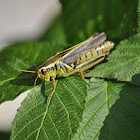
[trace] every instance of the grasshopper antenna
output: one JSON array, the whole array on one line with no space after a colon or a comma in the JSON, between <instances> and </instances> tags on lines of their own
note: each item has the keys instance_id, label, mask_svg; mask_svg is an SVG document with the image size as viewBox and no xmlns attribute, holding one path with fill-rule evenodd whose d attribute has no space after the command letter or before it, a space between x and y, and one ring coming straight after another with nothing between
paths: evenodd
<instances>
[{"instance_id":1,"label":"grasshopper antenna","mask_svg":"<svg viewBox=\"0 0 140 140\"><path fill-rule=\"evenodd\" d=\"M32 73L36 73L36 71L32 71L24 70L13 68L15 70L26 72Z\"/></svg>"},{"instance_id":2,"label":"grasshopper antenna","mask_svg":"<svg viewBox=\"0 0 140 140\"><path fill-rule=\"evenodd\" d=\"M36 73L36 71L32 71L24 70L13 68L15 70L26 72L32 73ZM34 85L33 91L34 92L36 84L36 82L40 75L38 75L35 80ZM33 93L32 94L31 96L33 96Z\"/></svg>"}]
</instances>

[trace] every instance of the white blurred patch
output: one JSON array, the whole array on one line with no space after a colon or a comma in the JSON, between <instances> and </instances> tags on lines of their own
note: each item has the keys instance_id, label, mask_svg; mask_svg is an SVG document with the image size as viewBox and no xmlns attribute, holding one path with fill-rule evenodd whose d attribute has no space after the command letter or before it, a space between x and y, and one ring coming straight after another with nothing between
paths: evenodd
<instances>
[{"instance_id":1,"label":"white blurred patch","mask_svg":"<svg viewBox=\"0 0 140 140\"><path fill-rule=\"evenodd\" d=\"M61 4L57 1L59 0L11 0L13 1L5 0L0 0L0 49L8 43L9 43L13 40L30 40L38 37L44 30L44 27L46 30L46 26L53 20L56 15L60 13L61 9Z\"/></svg>"}]
</instances>

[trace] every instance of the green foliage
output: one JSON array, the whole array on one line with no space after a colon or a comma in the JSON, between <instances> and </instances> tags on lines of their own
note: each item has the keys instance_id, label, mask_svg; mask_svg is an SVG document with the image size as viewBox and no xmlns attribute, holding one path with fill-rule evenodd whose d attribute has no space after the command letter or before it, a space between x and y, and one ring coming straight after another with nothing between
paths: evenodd
<instances>
[{"instance_id":1,"label":"green foliage","mask_svg":"<svg viewBox=\"0 0 140 140\"><path fill-rule=\"evenodd\" d=\"M138 4L138 0L135 0L135 2L131 0L126 0L122 1L124 5L124 7L123 7L125 11L124 18L123 16L123 21L121 31L122 29L121 34L121 35L123 39L128 37L136 33L139 25L137 24L139 24L138 17L137 8L138 10L137 6ZM130 19L131 16L131 21Z\"/></svg>"},{"instance_id":2,"label":"green foliage","mask_svg":"<svg viewBox=\"0 0 140 140\"><path fill-rule=\"evenodd\" d=\"M86 39L90 36L95 32L100 32L105 31L108 36L111 40L120 41L120 38L125 38L136 33L137 31L138 24L137 17L137 10L138 0L135 0L135 2L131 0L119 0L115 1L109 0L108 1L104 0L76 0L70 1L60 0L62 4L62 12L60 16L51 27L49 30L41 39L45 40L47 39L59 42L57 38L61 37L60 42L64 41L65 42L71 44L76 44ZM59 36L58 34L59 31Z\"/></svg>"},{"instance_id":3,"label":"green foliage","mask_svg":"<svg viewBox=\"0 0 140 140\"><path fill-rule=\"evenodd\" d=\"M121 25L123 21L123 17L125 13L125 8L124 10L125 5L123 4L122 0L113 1L113 3L111 0L107 1L99 0L92 1L94 0L86 0L88 1L83 0L69 1L61 0L61 1L63 8L62 16L62 20L64 27L65 33L66 31L67 41L69 43L77 43L80 41L84 40L90 36L95 32L97 31L100 32L104 31L108 34L109 38L119 38L121 34ZM117 15L118 17L117 19L114 15ZM114 33L115 31L115 35Z\"/></svg>"},{"instance_id":4,"label":"green foliage","mask_svg":"<svg viewBox=\"0 0 140 140\"><path fill-rule=\"evenodd\" d=\"M82 112L82 111L84 107L86 92L85 84L87 84L82 80L79 79L81 78L76 76L73 76L59 80L56 81L56 87L57 87L50 99L48 103L49 104L45 104L46 100L43 95L44 95L52 90L52 88L51 83L47 83L42 86L40 85L35 88L34 94L31 98L32 92L33 91L31 91L22 104L22 105L19 109L13 124L11 139L11 140L28 139L55 139L53 140L63 139L65 140L70 138L79 126L79 121L81 120Z\"/></svg>"},{"instance_id":5,"label":"green foliage","mask_svg":"<svg viewBox=\"0 0 140 140\"><path fill-rule=\"evenodd\" d=\"M43 42L29 42L13 45L7 48L6 48L1 52L0 53L0 58L19 58L23 60L28 60L30 62L35 63L36 67L37 66L41 64L46 60L60 51L63 51L66 46L67 48L67 44L60 44L52 42L45 41Z\"/></svg>"},{"instance_id":6,"label":"green foliage","mask_svg":"<svg viewBox=\"0 0 140 140\"><path fill-rule=\"evenodd\" d=\"M105 140L112 139L110 140L123 139L123 140L130 139L139 139L140 137L140 133L136 130L140 130L140 115L139 111L140 103L140 97L139 90L140 92L140 87L133 86L129 84L113 82L104 80L91 78L88 82L89 85L86 100L86 105L85 110L83 114L83 119L80 123L80 126L78 130L73 139L79 140L81 139L85 140L89 140L98 139Z\"/></svg>"},{"instance_id":7,"label":"green foliage","mask_svg":"<svg viewBox=\"0 0 140 140\"><path fill-rule=\"evenodd\" d=\"M27 90L32 88L34 80L29 78L32 76L24 73L20 74L21 72L13 70L13 68L21 68L27 69L32 66L32 63L26 62L20 59L4 58L2 59L0 59L0 91L0 103L1 103L8 100L12 100L16 97L21 93Z\"/></svg>"},{"instance_id":8,"label":"green foliage","mask_svg":"<svg viewBox=\"0 0 140 140\"><path fill-rule=\"evenodd\" d=\"M137 31L138 32L140 33L140 0L138 0L137 13L138 17L137 15L137 22L138 26Z\"/></svg>"},{"instance_id":9,"label":"green foliage","mask_svg":"<svg viewBox=\"0 0 140 140\"><path fill-rule=\"evenodd\" d=\"M50 99L49 103L45 104L47 95L52 88L52 82L45 83L38 80L37 86L35 88L33 96L31 96L33 92L32 90L23 102L14 120L12 129L11 140L18 139L31 139L42 140L48 139L53 140L58 139L62 140L73 139L91 140L90 139L110 140L122 139L140 139L140 110L139 112L140 104L140 32L140 11L140 1L138 0L133 1L129 0L119 0L115 1L107 0L74 0L69 1L61 0L62 6L62 13L57 18L46 33L42 36L38 42L32 42L22 43L8 47L1 52L0 53L0 102L12 100L25 91L32 88L33 90L33 86L36 75L32 77L30 73L26 73L13 70L13 68L29 70L35 70L37 66L41 64L50 57L63 50L71 44L72 45L84 40L90 36L95 32L106 32L108 40L114 41L116 45L114 49L105 61L97 66L89 73L85 75L89 77L86 84L78 75L66 77L67 78L57 79L56 89Z\"/></svg>"}]
</instances>

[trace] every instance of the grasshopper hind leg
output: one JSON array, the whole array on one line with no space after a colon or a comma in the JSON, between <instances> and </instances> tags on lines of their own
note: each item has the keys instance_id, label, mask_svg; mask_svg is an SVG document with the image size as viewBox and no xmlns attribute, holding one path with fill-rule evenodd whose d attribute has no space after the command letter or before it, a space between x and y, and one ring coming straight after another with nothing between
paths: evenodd
<instances>
[{"instance_id":1,"label":"grasshopper hind leg","mask_svg":"<svg viewBox=\"0 0 140 140\"><path fill-rule=\"evenodd\" d=\"M81 76L84 81L85 79L84 74L82 70L80 73L81 73Z\"/></svg>"}]
</instances>

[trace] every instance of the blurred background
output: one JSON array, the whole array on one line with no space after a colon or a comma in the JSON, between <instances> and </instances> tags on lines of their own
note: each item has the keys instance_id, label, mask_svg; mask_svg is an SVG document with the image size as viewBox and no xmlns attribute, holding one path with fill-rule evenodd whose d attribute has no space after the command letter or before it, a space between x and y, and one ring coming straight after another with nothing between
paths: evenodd
<instances>
[{"instance_id":1,"label":"blurred background","mask_svg":"<svg viewBox=\"0 0 140 140\"><path fill-rule=\"evenodd\" d=\"M61 5L58 0L23 0L25 1L17 0L11 0L13 1L5 0L0 0L0 50L16 41L19 42L21 41L34 40L41 36L40 35L44 33L49 25L53 20L61 11ZM7 139L9 139L9 136L10 130L12 126L12 122L15 116L16 112L24 98L26 97L28 92L22 94L17 98L13 101L9 101L4 103L0 106L0 140Z\"/></svg>"}]
</instances>

